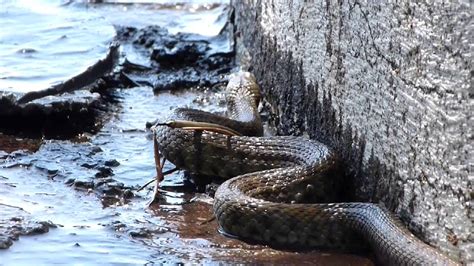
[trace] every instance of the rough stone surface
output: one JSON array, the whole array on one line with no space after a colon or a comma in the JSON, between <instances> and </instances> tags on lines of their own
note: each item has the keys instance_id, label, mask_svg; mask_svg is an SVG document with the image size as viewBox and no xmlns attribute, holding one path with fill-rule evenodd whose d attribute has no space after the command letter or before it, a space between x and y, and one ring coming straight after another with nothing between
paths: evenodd
<instances>
[{"instance_id":1,"label":"rough stone surface","mask_svg":"<svg viewBox=\"0 0 474 266\"><path fill-rule=\"evenodd\" d=\"M47 138L66 138L84 132L95 132L100 128L100 124L99 114L101 114L105 104L98 93L93 93L85 91L77 91L60 95L54 95L35 100L25 104L18 103L14 94L6 92L0 92L0 132L11 134L20 134L30 136L43 136Z\"/></svg>"},{"instance_id":2,"label":"rough stone surface","mask_svg":"<svg viewBox=\"0 0 474 266\"><path fill-rule=\"evenodd\" d=\"M170 34L166 28L154 25L143 28L125 27L118 28L118 39L124 48L127 59L123 65L123 71L134 83L153 87L155 92L166 90L180 89L194 87L210 87L220 84L224 76L235 66L234 61L235 54L233 44L228 36L232 34L231 26L224 27L219 35L210 37L188 33Z\"/></svg>"},{"instance_id":3,"label":"rough stone surface","mask_svg":"<svg viewBox=\"0 0 474 266\"><path fill-rule=\"evenodd\" d=\"M237 39L240 55L251 55L247 67L254 72L261 83L268 106L279 134L309 135L326 143L337 150L346 164L346 177L354 200L381 202L400 216L407 226L421 239L463 262L474 262L474 244L472 208L472 164L473 92L471 87L472 75L472 52L473 26L470 14L472 10L468 1L446 2L431 1L407 3L385 1L368 3L351 1L234 1Z\"/></svg>"}]
</instances>

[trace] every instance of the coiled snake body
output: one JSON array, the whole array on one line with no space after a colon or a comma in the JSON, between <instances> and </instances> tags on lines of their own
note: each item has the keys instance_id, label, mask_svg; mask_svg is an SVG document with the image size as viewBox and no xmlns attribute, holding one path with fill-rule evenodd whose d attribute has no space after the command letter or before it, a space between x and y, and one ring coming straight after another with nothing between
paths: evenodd
<instances>
[{"instance_id":1,"label":"coiled snake body","mask_svg":"<svg viewBox=\"0 0 474 266\"><path fill-rule=\"evenodd\" d=\"M360 241L367 243L373 250L379 262L395 265L404 264L410 265L419 264L457 264L438 251L419 240L406 229L384 208L372 203L329 203L334 201L338 182L331 173L337 166L337 158L328 147L318 142L301 137L286 136L264 137L252 137L247 135L260 136L263 131L257 108L260 98L259 88L252 74L245 72L240 72L231 76L225 96L228 104L227 118L194 109L177 109L170 118L169 126L156 126L156 138L161 153L178 167L201 174L231 178L223 183L216 191L214 205L214 213L223 232L245 239L293 248L325 248L351 250L361 246ZM218 124L246 136L230 136L218 133L199 130L187 130L173 126L173 122L182 120Z\"/></svg>"}]
</instances>

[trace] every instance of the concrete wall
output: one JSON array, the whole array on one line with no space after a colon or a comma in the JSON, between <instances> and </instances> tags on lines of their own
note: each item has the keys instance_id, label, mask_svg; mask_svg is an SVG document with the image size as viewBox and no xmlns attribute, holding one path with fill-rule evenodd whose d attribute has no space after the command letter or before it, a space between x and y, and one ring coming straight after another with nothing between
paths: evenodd
<instances>
[{"instance_id":1,"label":"concrete wall","mask_svg":"<svg viewBox=\"0 0 474 266\"><path fill-rule=\"evenodd\" d=\"M322 141L338 150L346 164L346 179L354 200L382 202L401 217L407 226L420 238L462 261L474 261L474 234L472 209L473 125L472 55L473 26L469 1L459 2L422 1L412 3L385 1L349 1L234 1L237 41L240 45L239 53L244 60L246 52L251 56L247 65L256 75L261 84L274 123L279 134L303 134Z\"/></svg>"}]
</instances>

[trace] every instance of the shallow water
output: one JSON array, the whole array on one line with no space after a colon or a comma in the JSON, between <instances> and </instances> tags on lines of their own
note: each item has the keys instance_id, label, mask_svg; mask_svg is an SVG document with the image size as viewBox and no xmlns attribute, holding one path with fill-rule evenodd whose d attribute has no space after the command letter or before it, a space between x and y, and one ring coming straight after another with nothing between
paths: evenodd
<instances>
[{"instance_id":1,"label":"shallow water","mask_svg":"<svg viewBox=\"0 0 474 266\"><path fill-rule=\"evenodd\" d=\"M50 1L12 1L0 0L0 24L3 28L0 32L0 80L0 89L22 92L40 90L71 77L102 57L105 53L109 42L113 37L115 33L113 26L102 17L93 13L66 8L57 3Z\"/></svg>"},{"instance_id":2,"label":"shallow water","mask_svg":"<svg viewBox=\"0 0 474 266\"><path fill-rule=\"evenodd\" d=\"M216 264L222 262L309 264L332 265L348 264L355 265L368 265L371 261L356 256L316 252L292 252L276 250L260 245L252 245L220 235L215 221L208 221L212 216L212 199L203 193L198 193L182 171L168 176L162 184L164 202L150 209L148 203L152 195L152 186L140 192L135 190L152 178L155 172L151 134L145 127L146 122L166 118L175 107L186 106L220 113L224 109L222 92L214 90L197 90L166 92L154 95L150 87L139 87L131 89L117 90L114 96L118 103L111 105L107 121L97 135L84 134L73 141L57 140L30 140L1 135L2 143L10 143L0 150L0 220L10 217L21 217L25 219L50 221L59 226L44 234L20 237L9 249L0 250L0 265L40 265L65 264L136 265L187 262ZM29 43L22 42L28 37L2 32L0 44L0 56L9 62L0 61L0 87L18 91L40 89L79 73L84 67L102 57L107 43L113 36L113 24L144 25L152 21L167 27L172 31L185 31L211 35L217 34L223 23L219 16L224 7L213 5L200 6L146 5L89 5L82 3L63 5L49 1L28 7L24 2L3 1L0 20L3 24L9 18L11 27L18 27L14 22L16 18L31 20L41 17L38 28L22 25L15 29L38 31L37 37ZM73 185L82 182L99 182L104 180L123 190L133 191L134 196L130 198L107 192L108 187L91 188ZM84 29L77 32L73 43L57 37L78 29ZM15 50L36 49L29 58ZM76 18L67 30L57 25L68 22L70 17ZM53 18L45 15L50 9L61 14ZM102 169L109 171L105 177L97 176ZM91 36L90 30L101 33ZM64 53L56 53L61 48ZM28 11L32 16L25 16ZM168 164L166 170L173 166Z\"/></svg>"},{"instance_id":3,"label":"shallow water","mask_svg":"<svg viewBox=\"0 0 474 266\"><path fill-rule=\"evenodd\" d=\"M206 4L193 3L181 4L176 6L168 1L131 1L112 1L108 4L94 5L80 2L43 0L35 1L28 1L0 0L0 24L2 29L0 33L0 90L4 90L20 92L35 91L47 88L53 84L63 81L83 71L91 64L104 57L109 45L115 34L114 25L122 25L140 27L153 24L165 27L172 33L183 32L196 33L206 36L214 36L219 32L226 21L221 18L222 11L225 6L218 5L219 1L210 1ZM123 2L127 4L116 4L112 2Z\"/></svg>"}]
</instances>

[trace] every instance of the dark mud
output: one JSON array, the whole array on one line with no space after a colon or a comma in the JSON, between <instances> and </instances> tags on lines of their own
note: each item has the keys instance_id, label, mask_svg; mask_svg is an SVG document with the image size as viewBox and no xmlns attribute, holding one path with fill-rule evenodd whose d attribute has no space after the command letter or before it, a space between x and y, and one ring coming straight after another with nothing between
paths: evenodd
<instances>
[{"instance_id":1,"label":"dark mud","mask_svg":"<svg viewBox=\"0 0 474 266\"><path fill-rule=\"evenodd\" d=\"M230 36L229 27L223 29L219 36L208 37L196 34L182 33L171 35L166 28L155 26L149 26L145 28L139 29L132 27L121 27L117 29L117 39L126 46L125 50L132 49L141 54L141 60L134 62L130 60L125 61L123 65L125 75L138 84L152 87L155 92L193 87L211 87L223 82L224 77L234 66L234 51Z\"/></svg>"},{"instance_id":2,"label":"dark mud","mask_svg":"<svg viewBox=\"0 0 474 266\"><path fill-rule=\"evenodd\" d=\"M96 133L102 124L101 115L105 113L105 103L99 94L86 91L78 91L57 96L50 96L33 101L26 104L19 104L14 94L9 94L4 96L0 96L0 132L24 136L54 138L69 138L81 133L87 132L92 133Z\"/></svg>"}]
</instances>

